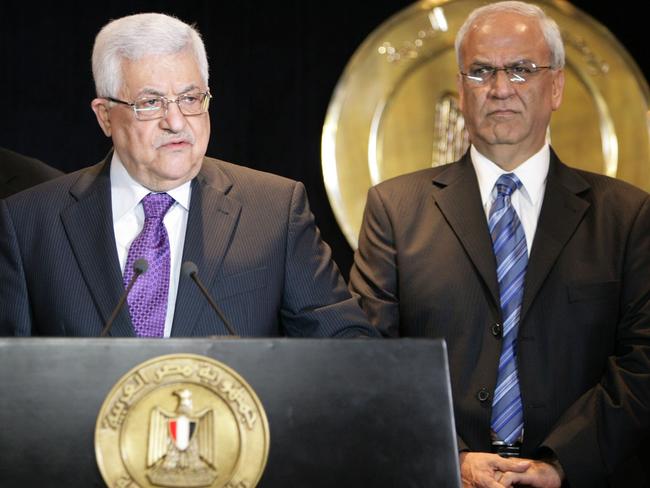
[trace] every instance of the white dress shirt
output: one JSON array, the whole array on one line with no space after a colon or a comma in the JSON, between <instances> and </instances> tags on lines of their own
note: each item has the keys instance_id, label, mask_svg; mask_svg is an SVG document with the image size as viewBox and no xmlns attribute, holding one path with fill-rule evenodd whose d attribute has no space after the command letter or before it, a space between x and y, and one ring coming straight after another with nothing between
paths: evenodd
<instances>
[{"instance_id":1,"label":"white dress shirt","mask_svg":"<svg viewBox=\"0 0 650 488\"><path fill-rule=\"evenodd\" d=\"M114 234L120 266L123 274L130 246L143 229L145 219L143 206L141 201L150 191L132 178L127 171L116 152L112 156L110 172L112 207ZM186 229L191 196L191 181L167 192L175 201L164 217L163 221L168 233L170 249L170 273L169 288L164 333L164 337L170 337L174 314Z\"/></svg>"},{"instance_id":2,"label":"white dress shirt","mask_svg":"<svg viewBox=\"0 0 650 488\"><path fill-rule=\"evenodd\" d=\"M529 256L531 250L544 195L550 160L550 148L546 143L539 151L512 171L506 171L478 152L472 144L470 151L471 159L477 176L482 202L487 219L489 220L489 211L497 195L495 185L500 175L508 173L514 173L522 183L520 190L514 192L511 197L511 202L522 224L526 238Z\"/></svg>"}]
</instances>

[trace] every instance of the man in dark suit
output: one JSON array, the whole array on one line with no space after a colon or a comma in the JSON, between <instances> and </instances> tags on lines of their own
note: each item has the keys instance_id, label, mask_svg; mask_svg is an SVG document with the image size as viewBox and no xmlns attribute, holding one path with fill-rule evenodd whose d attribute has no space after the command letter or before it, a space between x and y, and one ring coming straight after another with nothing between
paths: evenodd
<instances>
[{"instance_id":1,"label":"man in dark suit","mask_svg":"<svg viewBox=\"0 0 650 488\"><path fill-rule=\"evenodd\" d=\"M352 336L376 334L345 285L315 225L302 184L290 180L205 157L210 130L208 74L206 51L197 31L179 20L162 14L138 14L111 22L98 33L93 53L93 71L98 97L91 104L103 132L113 140L114 149L103 162L5 200L0 208L0 335L98 336L127 286L133 283L128 302L111 327L111 335L151 337L226 335L226 325L218 318L189 276L181 275L182 263L191 261L236 333L242 336Z\"/></svg>"},{"instance_id":2,"label":"man in dark suit","mask_svg":"<svg viewBox=\"0 0 650 488\"><path fill-rule=\"evenodd\" d=\"M476 10L459 30L456 42L460 104L471 141L470 151L456 163L398 177L370 189L351 280L350 289L359 295L372 323L385 335L444 337L447 341L463 486L499 487L518 486L557 487L646 486L636 452L650 424L650 204L649 194L620 181L565 166L545 141L552 111L560 107L564 81L564 52L558 26L538 8L519 2L501 2Z\"/></svg>"},{"instance_id":3,"label":"man in dark suit","mask_svg":"<svg viewBox=\"0 0 650 488\"><path fill-rule=\"evenodd\" d=\"M64 174L58 170L51 167L36 159L24 156L15 152L4 148L0 148L0 199L5 198L13 194L40 183Z\"/></svg>"}]
</instances>

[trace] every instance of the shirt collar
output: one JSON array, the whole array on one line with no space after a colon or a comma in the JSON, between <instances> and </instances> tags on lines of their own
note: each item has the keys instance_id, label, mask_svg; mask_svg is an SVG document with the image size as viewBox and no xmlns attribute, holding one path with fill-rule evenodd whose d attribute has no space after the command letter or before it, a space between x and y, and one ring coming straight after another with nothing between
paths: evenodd
<instances>
[{"instance_id":1,"label":"shirt collar","mask_svg":"<svg viewBox=\"0 0 650 488\"><path fill-rule=\"evenodd\" d=\"M118 220L128 213L133 211L143 198L151 191L132 178L116 152L114 150L111 162L110 173L110 177L112 192L112 201L113 217L116 222ZM191 194L191 180L167 192L173 199L187 211L189 211L190 198Z\"/></svg>"},{"instance_id":2,"label":"shirt collar","mask_svg":"<svg viewBox=\"0 0 650 488\"><path fill-rule=\"evenodd\" d=\"M507 173L514 173L522 183L521 195L533 205L537 205L543 195L550 162L550 149L546 143L539 151L512 171L505 171L482 154L472 145L470 150L471 160L477 176L483 207L492 203L492 193L496 182L501 175Z\"/></svg>"}]
</instances>

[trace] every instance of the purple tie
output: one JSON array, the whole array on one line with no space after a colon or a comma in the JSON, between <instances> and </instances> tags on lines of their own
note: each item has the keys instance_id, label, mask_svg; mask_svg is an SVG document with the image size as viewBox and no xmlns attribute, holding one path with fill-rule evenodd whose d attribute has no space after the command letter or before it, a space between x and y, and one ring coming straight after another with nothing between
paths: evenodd
<instances>
[{"instance_id":1,"label":"purple tie","mask_svg":"<svg viewBox=\"0 0 650 488\"><path fill-rule=\"evenodd\" d=\"M129 310L136 335L140 337L163 337L167 308L170 268L170 251L168 235L163 222L164 216L174 202L173 198L166 193L151 193L142 199L145 217L143 230L130 246L124 273L124 286L126 287L134 274L133 267L135 261L144 258L148 263L148 270L135 283L128 297Z\"/></svg>"}]
</instances>

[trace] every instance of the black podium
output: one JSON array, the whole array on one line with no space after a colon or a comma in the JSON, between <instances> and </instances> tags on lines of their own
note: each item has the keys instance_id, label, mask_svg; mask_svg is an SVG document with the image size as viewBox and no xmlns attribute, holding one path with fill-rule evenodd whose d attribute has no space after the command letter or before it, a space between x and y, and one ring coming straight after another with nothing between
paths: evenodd
<instances>
[{"instance_id":1,"label":"black podium","mask_svg":"<svg viewBox=\"0 0 650 488\"><path fill-rule=\"evenodd\" d=\"M207 356L227 365L241 375L256 392L266 412L270 429L270 449L266 469L258 487L459 487L460 482L446 352L443 341L426 339L373 340L287 339L170 339L162 340L120 339L0 338L0 487L105 487L96 463L93 438L98 412L108 392L123 374L145 360L166 354L187 353Z\"/></svg>"}]
</instances>

